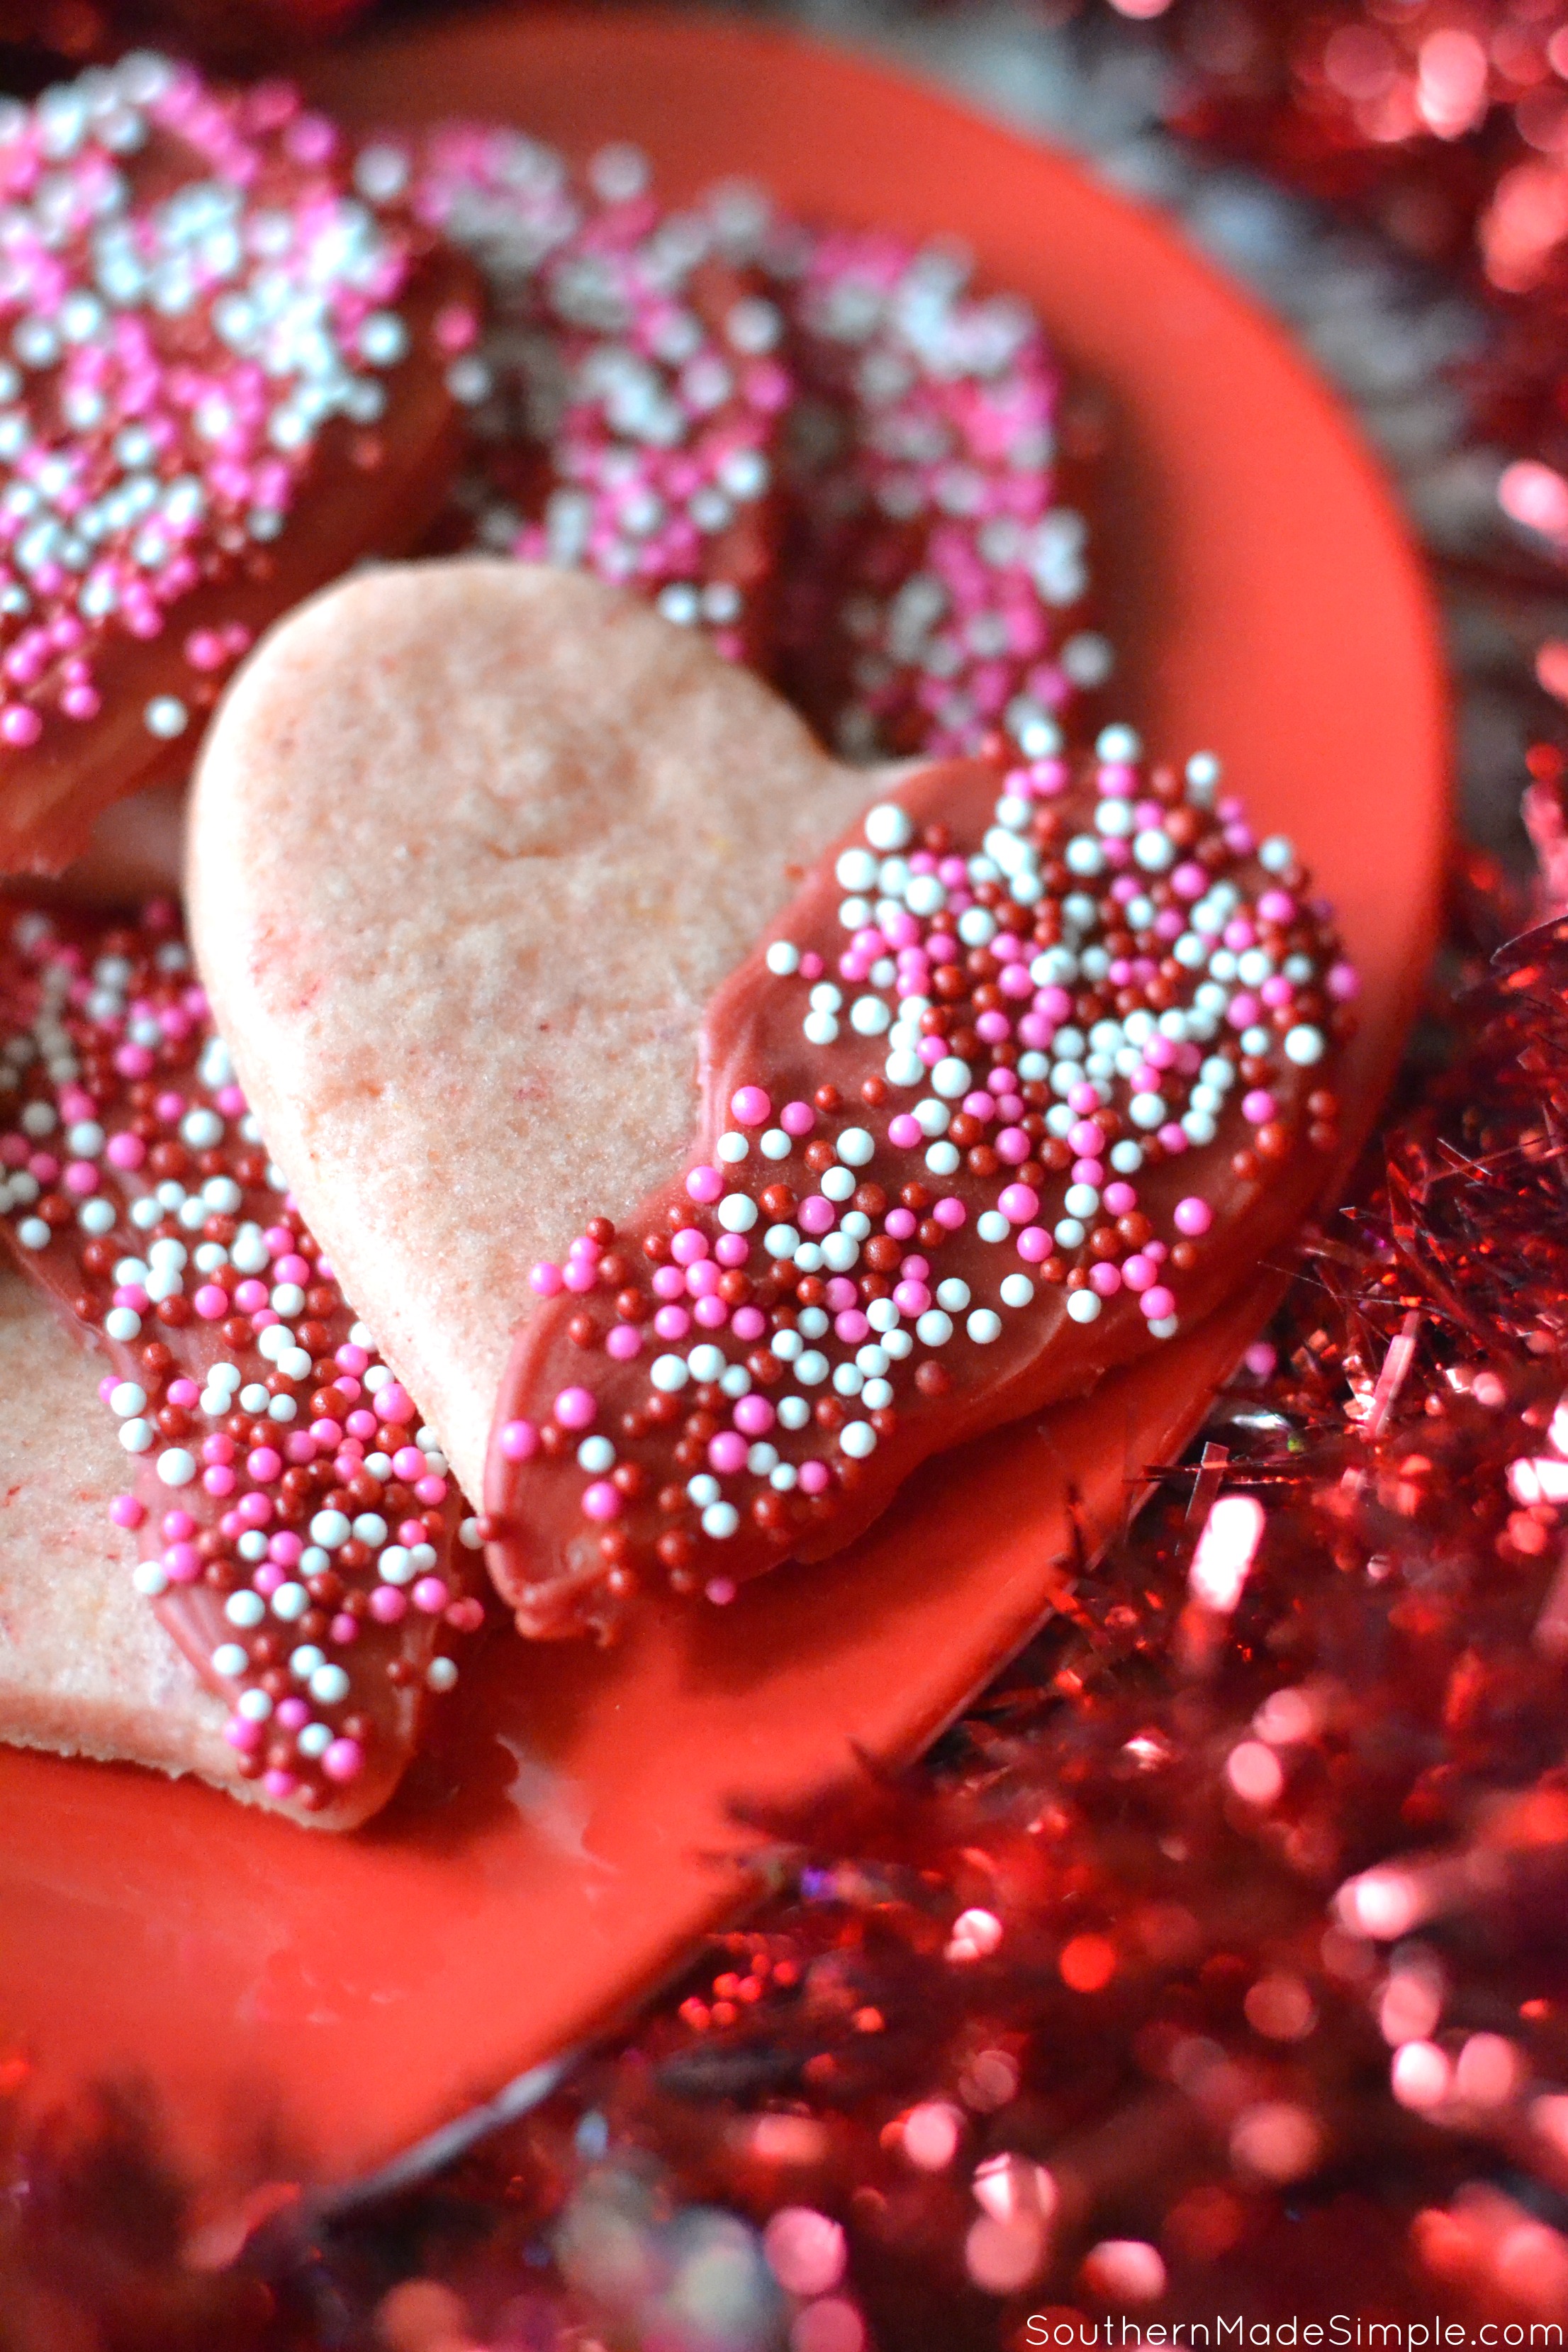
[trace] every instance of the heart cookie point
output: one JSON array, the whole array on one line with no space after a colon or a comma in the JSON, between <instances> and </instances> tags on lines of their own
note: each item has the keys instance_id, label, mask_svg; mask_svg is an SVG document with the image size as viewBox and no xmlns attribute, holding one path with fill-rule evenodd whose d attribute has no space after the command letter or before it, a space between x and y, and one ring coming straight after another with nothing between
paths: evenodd
<instances>
[{"instance_id":1,"label":"heart cookie point","mask_svg":"<svg viewBox=\"0 0 1568 2352\"><path fill-rule=\"evenodd\" d=\"M192 805L188 879L194 944L217 1016L272 1148L355 1304L435 1426L466 1493L479 1496L490 1422L515 1324L533 1302L529 1270L600 1209L621 1215L680 1166L698 1113L697 1033L705 1004L871 789L866 776L833 762L779 698L685 632L590 579L524 564L476 562L388 567L331 590L275 629L237 677L205 743Z\"/></svg>"}]
</instances>

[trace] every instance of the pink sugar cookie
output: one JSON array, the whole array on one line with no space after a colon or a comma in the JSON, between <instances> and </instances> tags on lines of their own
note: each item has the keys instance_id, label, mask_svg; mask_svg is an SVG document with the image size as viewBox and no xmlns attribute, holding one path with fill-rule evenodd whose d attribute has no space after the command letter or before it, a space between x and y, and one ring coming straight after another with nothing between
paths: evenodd
<instances>
[{"instance_id":1,"label":"pink sugar cookie","mask_svg":"<svg viewBox=\"0 0 1568 2352\"><path fill-rule=\"evenodd\" d=\"M413 1751L420 1693L399 1693L373 1763L348 1786L329 1786L320 1810L303 1816L297 1803L270 1794L264 1777L247 1778L226 1734L230 1707L199 1674L134 1583L137 1541L110 1519L110 1504L125 1485L126 1465L110 1417L96 1396L94 1366L65 1331L43 1295L7 1266L0 1266L0 1391L5 1399L0 1450L0 1740L101 1761L129 1761L175 1776L192 1773L239 1799L331 1830L352 1829L384 1804Z\"/></svg>"},{"instance_id":2,"label":"pink sugar cookie","mask_svg":"<svg viewBox=\"0 0 1568 2352\"><path fill-rule=\"evenodd\" d=\"M1159 766L1124 727L1105 730L1089 756L952 760L867 775L828 761L783 705L691 637L584 578L479 564L385 572L333 591L279 627L236 683L198 770L189 857L195 944L226 1035L289 1183L483 1512L489 1568L527 1634L605 1630L649 1581L721 1596L784 1557L820 1557L853 1538L929 1454L1073 1394L1215 1308L1310 1205L1333 1162L1336 1054L1352 1024L1333 925L1285 840L1257 841L1211 758Z\"/></svg>"},{"instance_id":3,"label":"pink sugar cookie","mask_svg":"<svg viewBox=\"0 0 1568 2352\"><path fill-rule=\"evenodd\" d=\"M491 1410L531 1272L602 1205L625 1215L649 1181L679 1162L697 1113L694 1040L704 1004L867 792L865 779L837 766L773 693L685 632L590 578L498 561L387 567L329 592L279 625L237 679L205 751L193 796L188 877L193 941L220 1024L271 1146L348 1290L437 1430L465 1493L480 1493Z\"/></svg>"},{"instance_id":4,"label":"pink sugar cookie","mask_svg":"<svg viewBox=\"0 0 1568 2352\"><path fill-rule=\"evenodd\" d=\"M0 142L0 204L7 226L0 309L0 873L54 874L81 850L101 810L145 782L184 773L224 677L278 612L368 553L395 551L416 541L442 499L453 454L452 336L474 326L468 268L376 184L342 134L276 81L239 92L207 89L190 68L138 54L42 97Z\"/></svg>"},{"instance_id":5,"label":"pink sugar cookie","mask_svg":"<svg viewBox=\"0 0 1568 2352\"><path fill-rule=\"evenodd\" d=\"M23 1281L5 1272L0 1304L0 1738L190 1771L321 1827L350 1828L385 1801L413 1752L428 1694L450 1689L461 1671L451 1651L482 1622L473 1554L444 1456L342 1294L331 1263L278 1178L210 1016L169 903L153 903L137 922L25 908L0 930L0 1238Z\"/></svg>"}]
</instances>

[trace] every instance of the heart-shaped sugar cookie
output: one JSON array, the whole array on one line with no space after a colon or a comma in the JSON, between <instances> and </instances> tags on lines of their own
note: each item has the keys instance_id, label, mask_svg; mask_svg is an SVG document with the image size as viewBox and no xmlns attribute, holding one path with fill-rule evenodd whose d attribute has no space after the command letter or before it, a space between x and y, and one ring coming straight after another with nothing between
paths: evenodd
<instances>
[{"instance_id":1,"label":"heart-shaped sugar cookie","mask_svg":"<svg viewBox=\"0 0 1568 2352\"><path fill-rule=\"evenodd\" d=\"M205 88L193 69L142 53L54 89L0 121L0 190L6 248L0 311L0 873L54 873L83 849L99 812L142 783L183 772L223 678L269 619L364 555L409 546L439 506L453 453L452 361L476 331L472 277L329 123L276 81L240 92Z\"/></svg>"},{"instance_id":2,"label":"heart-shaped sugar cookie","mask_svg":"<svg viewBox=\"0 0 1568 2352\"><path fill-rule=\"evenodd\" d=\"M533 1264L554 1255L593 1213L626 1214L651 1182L675 1171L696 1124L696 1031L708 999L790 897L804 869L867 797L868 779L830 761L777 698L686 633L588 578L497 561L385 568L329 593L280 625L236 683L204 755L192 803L189 877L193 940L216 1015L273 1149L354 1302L436 1428L465 1492L479 1496L492 1409Z\"/></svg>"},{"instance_id":3,"label":"heart-shaped sugar cookie","mask_svg":"<svg viewBox=\"0 0 1568 2352\"><path fill-rule=\"evenodd\" d=\"M1067 1395L1215 1306L1301 1213L1324 1179L1336 1106L1326 1084L1351 981L1287 842L1257 844L1210 761L1144 770L1125 730L1110 730L1089 762L970 761L868 776L828 761L780 702L685 635L584 579L479 564L382 572L334 592L279 628L237 683L211 738L196 787L191 862L194 937L222 1027L313 1228L438 1432L467 1491L487 1504L491 1570L531 1633L603 1622L650 1570L718 1597L782 1556L831 1551L868 1523L918 1460L982 1428Z\"/></svg>"}]
</instances>

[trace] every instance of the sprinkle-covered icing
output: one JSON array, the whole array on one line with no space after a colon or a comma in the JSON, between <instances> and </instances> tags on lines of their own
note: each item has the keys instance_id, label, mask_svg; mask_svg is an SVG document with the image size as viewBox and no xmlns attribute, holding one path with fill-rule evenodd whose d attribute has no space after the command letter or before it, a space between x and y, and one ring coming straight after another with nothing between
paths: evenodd
<instances>
[{"instance_id":1,"label":"sprinkle-covered icing","mask_svg":"<svg viewBox=\"0 0 1568 2352\"><path fill-rule=\"evenodd\" d=\"M187 601L224 581L262 585L279 571L276 549L328 431L350 479L381 465L394 389L416 339L405 299L427 234L368 194L338 131L280 83L216 94L188 68L141 54L0 111L0 772L12 801L18 759L37 746L57 761L83 760L96 722L115 731L116 758L130 769L194 742L200 718L269 606L235 615Z\"/></svg>"},{"instance_id":2,"label":"sprinkle-covered icing","mask_svg":"<svg viewBox=\"0 0 1568 2352\"><path fill-rule=\"evenodd\" d=\"M784 672L788 688L847 757L917 750L971 753L988 729L1004 725L1029 757L1051 746L1050 719L1110 675L1110 647L1086 619L1088 528L1062 459L1063 383L1037 320L1016 298L976 298L964 260L880 233L816 232L780 217L752 190L725 187L686 212L655 207L645 158L624 145L602 151L578 179L553 152L512 131L458 124L433 131L416 159L395 146L374 152L390 184L413 173L416 208L481 268L493 322L461 371L474 444L454 537L494 550L584 567L647 593L669 619L708 628L721 652Z\"/></svg>"},{"instance_id":3,"label":"sprinkle-covered icing","mask_svg":"<svg viewBox=\"0 0 1568 2352\"><path fill-rule=\"evenodd\" d=\"M531 1279L540 1304L520 1332L496 1410L482 1526L493 1575L531 1634L606 1625L642 1578L727 1601L740 1580L784 1557L831 1551L869 1522L916 1462L971 1433L1089 1387L1105 1370L1212 1309L1321 1187L1337 1135L1331 1071L1356 983L1287 840L1256 841L1212 757L1175 772L1143 763L1131 730L1111 728L1079 772L1062 758L932 766L879 802L833 851L708 1011L700 1041L701 1126L689 1167L642 1206L626 1234L600 1218Z\"/></svg>"},{"instance_id":4,"label":"sprinkle-covered icing","mask_svg":"<svg viewBox=\"0 0 1568 2352\"><path fill-rule=\"evenodd\" d=\"M459 1501L434 1438L352 1311L268 1155L211 1020L171 909L152 908L139 926L95 927L30 910L12 918L0 964L0 1226L18 1262L108 1363L98 1391L127 1456L128 1488L110 1508L114 1528L137 1538L133 1580L208 1684L227 1700L236 1770L277 1801L315 1813L410 1749L422 1693L449 1689L458 1673L446 1643L483 1618L463 1561L478 1538L472 1521L457 1543Z\"/></svg>"},{"instance_id":5,"label":"sprinkle-covered icing","mask_svg":"<svg viewBox=\"0 0 1568 2352\"><path fill-rule=\"evenodd\" d=\"M472 464L458 486L458 535L492 551L579 567L645 593L678 625L702 625L726 657L758 662L765 656L780 535L777 443L794 388L778 355L785 326L758 272L729 257L722 231L723 207L671 215L654 204L646 159L628 146L603 150L576 181L557 155L519 133L492 126L454 124L432 131L415 164L395 146L373 151L386 177L412 175L418 215L469 252L484 268L491 302L490 325L452 379L469 406Z\"/></svg>"},{"instance_id":6,"label":"sprinkle-covered icing","mask_svg":"<svg viewBox=\"0 0 1568 2352\"><path fill-rule=\"evenodd\" d=\"M774 236L800 404L789 438L796 540L782 611L785 682L848 758L890 753L972 754L989 728L1004 728L1029 758L1055 747L1051 719L1111 675L1110 643L1089 624L1088 525L1079 501L1086 466L1063 449L1087 429L1066 414L1061 373L1035 316L1016 297L974 297L969 263L948 248L917 249L886 234L829 232L793 244Z\"/></svg>"}]
</instances>

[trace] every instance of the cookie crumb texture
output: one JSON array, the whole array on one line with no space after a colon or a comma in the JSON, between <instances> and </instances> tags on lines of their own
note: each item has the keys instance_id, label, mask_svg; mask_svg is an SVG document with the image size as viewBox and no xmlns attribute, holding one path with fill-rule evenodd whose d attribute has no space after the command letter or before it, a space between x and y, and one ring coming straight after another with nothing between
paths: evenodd
<instances>
[{"instance_id":1,"label":"cookie crumb texture","mask_svg":"<svg viewBox=\"0 0 1568 2352\"><path fill-rule=\"evenodd\" d=\"M0 872L55 872L81 849L101 808L161 773L182 773L226 676L273 615L366 552L399 551L419 536L440 501L449 468L453 411L447 346L473 333L469 270L404 207L375 201L342 134L280 83L232 93L207 89L189 68L141 54L46 92L33 107L0 106Z\"/></svg>"},{"instance_id":2,"label":"cookie crumb texture","mask_svg":"<svg viewBox=\"0 0 1568 2352\"><path fill-rule=\"evenodd\" d=\"M13 917L0 960L0 1230L26 1274L106 1368L97 1386L103 1436L115 1435L125 1486L101 1496L110 1549L134 1537L126 1580L195 1672L148 1676L143 1640L113 1595L93 1623L92 1693L80 1692L81 1603L48 1622L50 1580L23 1580L23 1601L45 1618L26 1639L35 1683L47 1667L83 1703L63 1725L9 1697L6 1733L51 1746L99 1747L212 1778L321 1826L350 1827L384 1803L412 1754L426 1699L458 1680L451 1647L482 1622L455 1488L435 1441L352 1309L262 1141L168 907L153 907L134 928L26 911ZM58 1551L70 1515L60 1496L101 1494L105 1445L95 1430L76 1458L52 1459L47 1551ZM58 1340L33 1331L17 1378L47 1382Z\"/></svg>"},{"instance_id":3,"label":"cookie crumb texture","mask_svg":"<svg viewBox=\"0 0 1568 2352\"><path fill-rule=\"evenodd\" d=\"M902 782L837 845L708 1011L702 1032L703 1119L685 1173L645 1200L624 1229L598 1217L530 1278L540 1306L521 1329L502 1388L484 1490L489 1567L530 1635L604 1630L647 1581L727 1602L739 1582L785 1558L828 1554L868 1525L916 1463L973 1434L1073 1394L1218 1305L1321 1190L1337 1137L1331 1065L1352 1024L1353 976L1288 840L1257 841L1211 757L1175 771L1142 763L1137 737L1112 728L1089 761L950 762Z\"/></svg>"}]
</instances>

